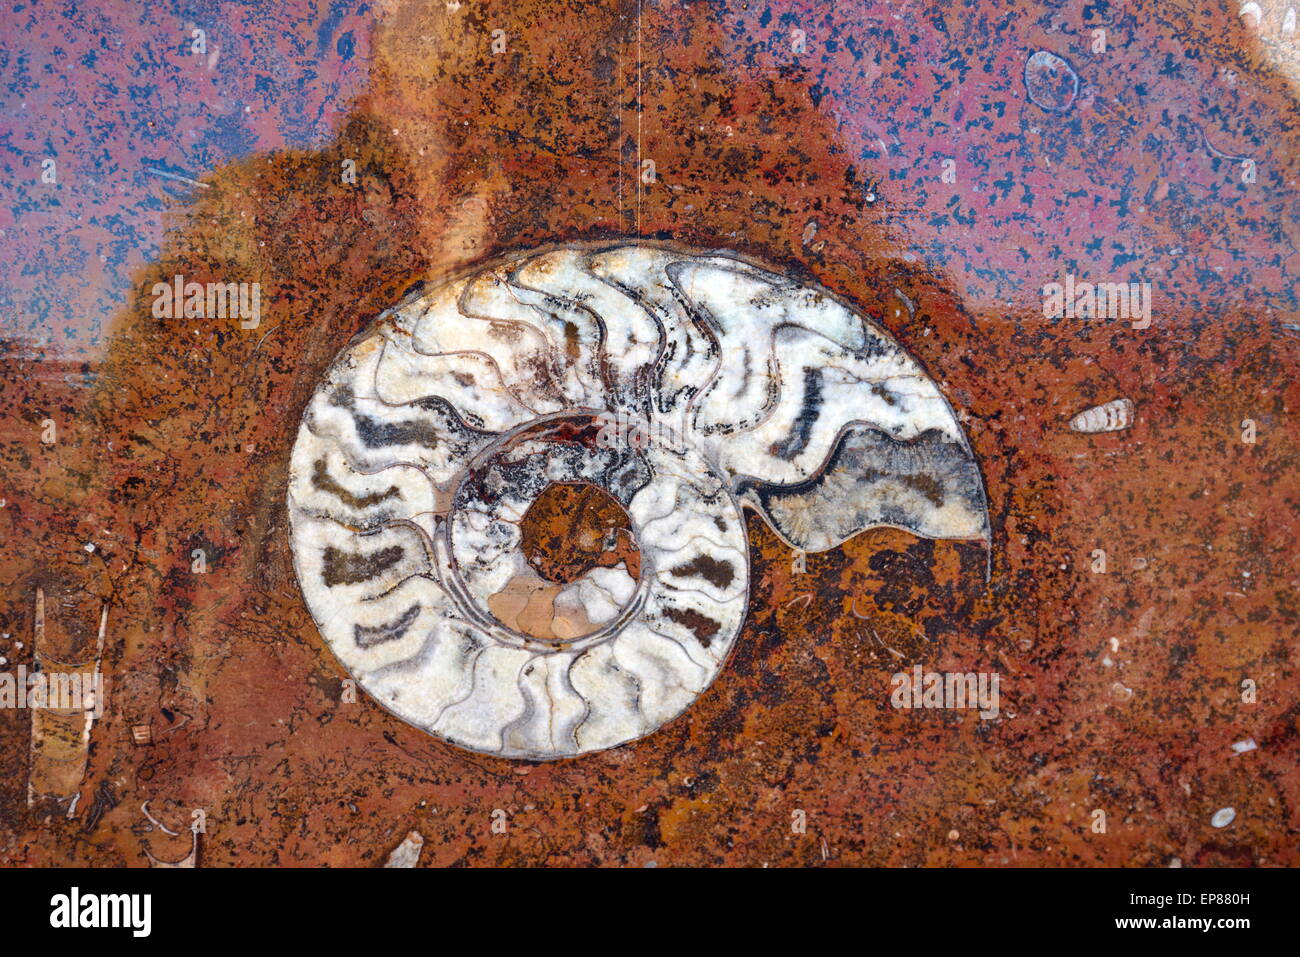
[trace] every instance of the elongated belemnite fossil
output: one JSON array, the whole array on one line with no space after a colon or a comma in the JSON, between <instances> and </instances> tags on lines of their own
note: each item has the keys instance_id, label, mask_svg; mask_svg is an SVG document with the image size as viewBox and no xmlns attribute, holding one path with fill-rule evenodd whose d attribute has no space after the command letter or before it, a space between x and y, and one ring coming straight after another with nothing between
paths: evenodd
<instances>
[{"instance_id":1,"label":"elongated belemnite fossil","mask_svg":"<svg viewBox=\"0 0 1300 957\"><path fill-rule=\"evenodd\" d=\"M805 552L831 550L865 529L887 524L927 538L988 540L987 509L980 474L957 418L935 384L886 331L830 295L725 254L690 254L654 243L575 245L516 256L412 293L337 357L308 405L291 461L288 494L295 568L308 606L327 644L364 689L399 718L467 749L514 758L551 759L612 747L650 733L685 710L719 674L745 619L751 586L744 506L756 512L792 547ZM526 513L553 484L595 486L625 511L640 558L593 567L561 582L542 576L525 547Z\"/></svg>"},{"instance_id":2,"label":"elongated belemnite fossil","mask_svg":"<svg viewBox=\"0 0 1300 957\"><path fill-rule=\"evenodd\" d=\"M1074 416L1069 423L1072 430L1082 433L1097 433L1119 431L1128 428L1134 421L1135 404L1127 398L1120 398L1088 409Z\"/></svg>"}]
</instances>

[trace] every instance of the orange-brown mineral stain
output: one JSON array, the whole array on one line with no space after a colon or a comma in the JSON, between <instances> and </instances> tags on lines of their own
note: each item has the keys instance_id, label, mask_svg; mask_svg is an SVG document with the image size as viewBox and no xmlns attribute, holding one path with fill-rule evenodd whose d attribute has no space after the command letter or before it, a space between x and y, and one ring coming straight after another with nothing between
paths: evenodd
<instances>
[{"instance_id":1,"label":"orange-brown mineral stain","mask_svg":"<svg viewBox=\"0 0 1300 957\"><path fill-rule=\"evenodd\" d=\"M545 580L560 584L572 583L594 567L615 567L623 563L634 580L640 579L640 552L636 546L631 520L619 502L598 486L581 482L553 482L532 502L521 522L522 549L530 565Z\"/></svg>"},{"instance_id":2,"label":"orange-brown mineral stain","mask_svg":"<svg viewBox=\"0 0 1300 957\"><path fill-rule=\"evenodd\" d=\"M575 601L556 601L567 588L595 567L614 568L622 566L635 581L640 578L640 554L635 544L630 518L619 502L598 486L582 482L554 482L547 486L530 505L520 523L521 547L529 566L525 573L515 575L502 590L487 600L489 610L508 627L540 639L561 642L579 638L594 632L598 626L590 620L581 604Z\"/></svg>"},{"instance_id":3,"label":"orange-brown mineral stain","mask_svg":"<svg viewBox=\"0 0 1300 957\"><path fill-rule=\"evenodd\" d=\"M1034 20L944 8L900 32L886 6L852 2L821 10L802 58L762 6L523 3L493 10L493 23L516 40L494 56L476 19L435 4L389 3L382 23L350 24L369 44L366 92L322 145L285 148L294 117L258 119L265 136L248 155L196 173L208 187L172 204L157 258L130 276L130 291L98 331L108 351L71 364L53 351L2 357L0 619L6 668L32 664L33 589L51 567L108 583L107 711L95 725L75 815L44 802L29 810L31 714L0 708L0 863L144 865L143 801L179 831L192 808L207 809L203 864L380 864L400 832L421 830L424 864L1133 865L1296 864L1300 806L1294 482L1299 391L1294 300L1300 261L1272 232L1294 227L1297 146L1293 88L1230 10L1136 4L1133 41L1102 58L1064 49L1084 83L1070 114L1048 115L1024 100L1023 52L1057 45L1061 35ZM283 497L288 451L307 400L334 355L414 281L517 247L635 234L739 251L817 281L877 316L935 378L960 413L987 482L994 535L990 582L982 546L869 535L803 561L751 519L751 602L746 627L718 678L686 715L642 741L583 759L538 767L463 753L400 722L366 697L345 704L342 672L303 607L287 546ZM1118 322L1043 322L1038 290L1075 262L1107 280L1134 270L1156 283L1156 321L1141 334ZM1001 718L892 708L889 677L909 665L1003 675ZM152 318L149 288L178 274L264 283L262 325ZM1129 431L1093 436L1069 432L1070 415L1123 395L1137 404ZM288 3L266 14L267 36L314 36L327 28L315 6ZM64 254L69 218L35 211L4 232L50 217L49 251L81 276L97 259ZM955 184L930 167L937 128L964 130ZM1253 186L1204 143L1229 154L1272 143ZM139 166L132 116L102 148L126 169ZM556 576L605 556L589 542L544 564ZM521 589L513 619L541 628L548 604ZM1104 804L1125 821L1102 839L1088 829L1088 812ZM482 823L493 807L515 814L508 841L492 839ZM96 68L126 81L137 67L103 50ZM563 538L563 513L538 512L538 537ZM94 602L66 611L85 632L97 626ZM1210 829L1208 815L1227 804L1238 809L1232 828ZM38 8L71 57L85 54ZM1089 555L1106 548L1110 570L1093 574ZM791 833L791 810L807 812L807 833ZM279 81L247 76L247 97ZM57 420L57 442L41 442L44 419ZM1254 445L1240 439L1244 418L1259 425ZM138 724L152 727L149 746L132 743ZM1267 692L1243 702L1243 680ZM357 185L338 175L353 159Z\"/></svg>"}]
</instances>

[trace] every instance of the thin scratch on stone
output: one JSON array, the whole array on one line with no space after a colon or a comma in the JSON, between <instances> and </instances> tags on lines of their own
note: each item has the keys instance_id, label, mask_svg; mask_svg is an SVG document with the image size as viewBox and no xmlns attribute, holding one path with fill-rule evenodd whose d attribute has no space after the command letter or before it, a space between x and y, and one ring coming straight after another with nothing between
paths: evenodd
<instances>
[{"instance_id":1,"label":"thin scratch on stone","mask_svg":"<svg viewBox=\"0 0 1300 957\"><path fill-rule=\"evenodd\" d=\"M145 167L145 172L170 180L182 182L204 189L212 189L211 184L207 184L183 175L171 173L163 170L150 167Z\"/></svg>"}]
</instances>

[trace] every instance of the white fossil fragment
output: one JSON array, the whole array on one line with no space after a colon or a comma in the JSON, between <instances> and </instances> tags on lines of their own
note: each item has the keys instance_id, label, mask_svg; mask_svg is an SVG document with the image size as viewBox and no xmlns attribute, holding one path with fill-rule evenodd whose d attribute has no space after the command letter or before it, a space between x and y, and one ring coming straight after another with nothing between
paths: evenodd
<instances>
[{"instance_id":1,"label":"white fossil fragment","mask_svg":"<svg viewBox=\"0 0 1300 957\"><path fill-rule=\"evenodd\" d=\"M143 850L151 868L176 869L189 869L197 867L198 838L198 831L191 831L192 843L190 851L184 858L174 862L165 861L154 857L147 848Z\"/></svg>"},{"instance_id":2,"label":"white fossil fragment","mask_svg":"<svg viewBox=\"0 0 1300 957\"><path fill-rule=\"evenodd\" d=\"M1225 807L1215 812L1212 817L1210 823L1215 828L1224 828L1228 826L1235 820L1236 812L1234 808L1230 807Z\"/></svg>"},{"instance_id":3,"label":"white fossil fragment","mask_svg":"<svg viewBox=\"0 0 1300 957\"><path fill-rule=\"evenodd\" d=\"M1128 428L1134 421L1135 404L1127 398L1120 398L1088 409L1073 417L1069 423L1071 430L1082 433L1097 433L1119 431Z\"/></svg>"},{"instance_id":4,"label":"white fossil fragment","mask_svg":"<svg viewBox=\"0 0 1300 957\"><path fill-rule=\"evenodd\" d=\"M412 292L338 356L308 404L291 459L287 496L296 573L308 607L331 650L368 693L398 717L463 748L506 757L550 760L612 747L647 735L685 710L718 675L744 622L751 588L744 507L759 513L786 543L804 552L831 549L866 529L887 524L929 538L988 540L988 519L982 480L959 422L936 385L887 332L831 295L725 254L689 254L666 245L641 242L567 246L515 256ZM523 546L525 518L538 497L555 483L595 486L625 511L639 564L593 567L571 582L542 579Z\"/></svg>"},{"instance_id":5,"label":"white fossil fragment","mask_svg":"<svg viewBox=\"0 0 1300 957\"><path fill-rule=\"evenodd\" d=\"M1027 59L1024 70L1024 80L1027 93L1031 101L1046 111L1066 113L1074 102L1079 90L1079 77L1069 62L1059 55L1046 50L1038 50Z\"/></svg>"},{"instance_id":6,"label":"white fossil fragment","mask_svg":"<svg viewBox=\"0 0 1300 957\"><path fill-rule=\"evenodd\" d=\"M67 622L51 623L47 632L46 597L44 587L37 587L35 596L33 649L40 677L29 678L40 704L32 708L28 781L28 802L30 807L40 795L65 800L79 794L88 763L92 728L103 712L103 678L101 669L108 619L108 603L101 605L96 641L93 647L71 641ZM61 610L66 614L67 586L62 586L60 600L51 601L51 610ZM75 797L69 807L69 817L75 812L77 802Z\"/></svg>"},{"instance_id":7,"label":"white fossil fragment","mask_svg":"<svg viewBox=\"0 0 1300 957\"><path fill-rule=\"evenodd\" d=\"M404 839L389 855L384 865L385 868L416 868L424 843L424 837L417 831L411 830Z\"/></svg>"}]
</instances>

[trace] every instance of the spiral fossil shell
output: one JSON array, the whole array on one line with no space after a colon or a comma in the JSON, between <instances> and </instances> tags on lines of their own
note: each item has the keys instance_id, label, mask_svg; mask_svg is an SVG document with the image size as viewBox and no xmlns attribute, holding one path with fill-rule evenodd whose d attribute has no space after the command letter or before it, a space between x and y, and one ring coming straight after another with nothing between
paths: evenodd
<instances>
[{"instance_id":1,"label":"spiral fossil shell","mask_svg":"<svg viewBox=\"0 0 1300 957\"><path fill-rule=\"evenodd\" d=\"M743 506L758 512L788 544L808 552L833 548L866 528L887 524L931 538L987 539L987 516L980 476L951 408L921 368L880 328L831 296L725 254L690 254L660 245L637 243L567 246L509 258L407 296L338 356L308 405L291 459L288 495L294 563L307 604L332 651L371 696L405 721L468 749L517 758L552 759L607 748L646 735L685 710L718 674L742 626L751 590ZM556 482L598 486L627 511L640 555L636 570L623 561L594 567L570 583L545 582L522 553L520 525L531 504ZM509 611L526 603L552 621L540 630Z\"/></svg>"},{"instance_id":2,"label":"spiral fossil shell","mask_svg":"<svg viewBox=\"0 0 1300 957\"><path fill-rule=\"evenodd\" d=\"M1133 422L1135 410L1134 402L1126 398L1121 398L1084 410L1070 420L1070 428L1074 431L1087 434L1120 431L1128 428Z\"/></svg>"}]
</instances>

